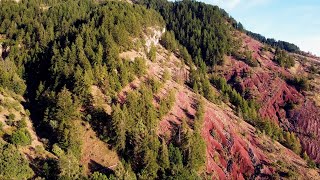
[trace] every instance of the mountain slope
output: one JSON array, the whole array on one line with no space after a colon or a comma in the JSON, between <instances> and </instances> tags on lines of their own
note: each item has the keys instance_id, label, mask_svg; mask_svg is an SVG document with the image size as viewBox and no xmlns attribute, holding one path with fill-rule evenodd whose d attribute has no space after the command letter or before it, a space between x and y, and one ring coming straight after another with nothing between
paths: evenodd
<instances>
[{"instance_id":1,"label":"mountain slope","mask_svg":"<svg viewBox=\"0 0 320 180\"><path fill-rule=\"evenodd\" d=\"M318 170L309 156L317 161L317 119L313 118L318 110L317 106L318 78L317 74L306 83L304 79L294 78L297 74L314 72L311 61L302 60L303 55L292 54L262 44L234 28L230 16L219 8L192 1L173 2L159 1L135 1L131 2L78 0L74 1L43 1L34 0L18 2L0 1L0 69L1 101L3 108L0 112L1 131L0 146L0 169L0 178L29 179L41 178L48 179L252 179L320 179ZM296 137L309 139L301 143L309 155L301 151L300 140ZM148 8L133 3L144 3ZM292 55L296 65L290 68L292 64ZM149 7L160 11L161 15ZM308 90L306 84L312 84Z\"/></svg>"}]
</instances>

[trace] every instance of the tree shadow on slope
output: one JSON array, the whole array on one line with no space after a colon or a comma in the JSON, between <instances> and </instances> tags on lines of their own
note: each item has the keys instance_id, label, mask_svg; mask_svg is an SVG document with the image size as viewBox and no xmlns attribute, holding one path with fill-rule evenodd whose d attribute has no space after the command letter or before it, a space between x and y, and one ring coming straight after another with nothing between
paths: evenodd
<instances>
[{"instance_id":1,"label":"tree shadow on slope","mask_svg":"<svg viewBox=\"0 0 320 180\"><path fill-rule=\"evenodd\" d=\"M89 165L89 169L91 173L98 172L99 172L106 175L111 176L109 175L114 175L114 171L113 170L106 167L93 160L90 160Z\"/></svg>"},{"instance_id":2,"label":"tree shadow on slope","mask_svg":"<svg viewBox=\"0 0 320 180\"><path fill-rule=\"evenodd\" d=\"M111 138L109 138L114 136L114 135L111 128L112 128L112 125L111 116L106 113L102 108L90 107L88 110L88 115L89 113L91 117L89 121L89 122L92 128L96 133L99 139L100 139L105 142L110 144L112 147L114 143L113 143Z\"/></svg>"}]
</instances>

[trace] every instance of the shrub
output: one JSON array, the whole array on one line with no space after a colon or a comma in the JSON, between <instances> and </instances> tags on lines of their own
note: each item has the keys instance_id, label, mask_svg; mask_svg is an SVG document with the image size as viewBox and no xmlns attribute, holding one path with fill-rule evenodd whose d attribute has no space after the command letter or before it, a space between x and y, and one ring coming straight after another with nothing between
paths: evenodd
<instances>
[{"instance_id":1,"label":"shrub","mask_svg":"<svg viewBox=\"0 0 320 180\"><path fill-rule=\"evenodd\" d=\"M31 136L28 130L26 129L19 129L11 135L10 140L12 144L26 146L26 145L30 145L32 140L31 137Z\"/></svg>"},{"instance_id":2,"label":"shrub","mask_svg":"<svg viewBox=\"0 0 320 180\"><path fill-rule=\"evenodd\" d=\"M296 77L292 78L294 79L289 79L288 78L287 83L292 85L295 86L296 89L300 91L305 91L309 89L309 83L306 77L300 76Z\"/></svg>"},{"instance_id":3,"label":"shrub","mask_svg":"<svg viewBox=\"0 0 320 180\"><path fill-rule=\"evenodd\" d=\"M152 45L147 55L147 56L153 63L156 59L156 47L153 45Z\"/></svg>"},{"instance_id":4,"label":"shrub","mask_svg":"<svg viewBox=\"0 0 320 180\"><path fill-rule=\"evenodd\" d=\"M170 73L168 69L165 69L163 73L163 79L162 77L163 82L165 82L171 78Z\"/></svg>"},{"instance_id":5,"label":"shrub","mask_svg":"<svg viewBox=\"0 0 320 180\"><path fill-rule=\"evenodd\" d=\"M284 51L279 49L277 49L275 54L274 61L282 67L289 68L293 67L295 64L295 60L289 55Z\"/></svg>"},{"instance_id":6,"label":"shrub","mask_svg":"<svg viewBox=\"0 0 320 180\"><path fill-rule=\"evenodd\" d=\"M11 113L10 113L8 117L8 120L12 121L15 120L15 115Z\"/></svg>"},{"instance_id":7,"label":"shrub","mask_svg":"<svg viewBox=\"0 0 320 180\"><path fill-rule=\"evenodd\" d=\"M2 122L0 122L0 131L2 131L3 127L4 126Z\"/></svg>"},{"instance_id":8,"label":"shrub","mask_svg":"<svg viewBox=\"0 0 320 180\"><path fill-rule=\"evenodd\" d=\"M152 92L154 93L158 93L161 88L162 88L163 84L159 81L154 78L152 78L148 80L148 85L151 86Z\"/></svg>"},{"instance_id":9,"label":"shrub","mask_svg":"<svg viewBox=\"0 0 320 180\"><path fill-rule=\"evenodd\" d=\"M18 122L17 127L20 129L27 127L26 119L24 118L23 118L19 121Z\"/></svg>"},{"instance_id":10,"label":"shrub","mask_svg":"<svg viewBox=\"0 0 320 180\"><path fill-rule=\"evenodd\" d=\"M15 122L14 123L15 117L15 115L11 113L7 116L6 124L9 126L13 126Z\"/></svg>"},{"instance_id":11,"label":"shrub","mask_svg":"<svg viewBox=\"0 0 320 180\"><path fill-rule=\"evenodd\" d=\"M146 71L147 68L146 65L145 59L141 58L135 58L133 67L136 75L139 77L143 75Z\"/></svg>"}]
</instances>

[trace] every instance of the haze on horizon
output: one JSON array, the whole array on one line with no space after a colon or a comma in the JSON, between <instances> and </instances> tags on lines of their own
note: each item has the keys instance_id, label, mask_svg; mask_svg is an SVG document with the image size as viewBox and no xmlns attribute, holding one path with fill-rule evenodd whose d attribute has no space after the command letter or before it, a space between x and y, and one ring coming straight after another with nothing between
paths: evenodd
<instances>
[{"instance_id":1,"label":"haze on horizon","mask_svg":"<svg viewBox=\"0 0 320 180\"><path fill-rule=\"evenodd\" d=\"M305 1L294 0L290 1L286 0L199 0L209 4L217 5L227 11L230 15L243 24L246 29L256 33L258 33L268 38L273 38L278 40L282 40L293 43L300 47L301 50L320 56L320 24L319 20L320 16L320 1L314 0L303 0Z\"/></svg>"}]
</instances>

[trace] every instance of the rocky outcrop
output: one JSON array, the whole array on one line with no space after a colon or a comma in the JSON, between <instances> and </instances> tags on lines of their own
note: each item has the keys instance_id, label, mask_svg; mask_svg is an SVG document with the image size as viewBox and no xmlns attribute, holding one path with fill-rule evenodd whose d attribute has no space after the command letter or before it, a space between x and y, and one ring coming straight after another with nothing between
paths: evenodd
<instances>
[{"instance_id":1,"label":"rocky outcrop","mask_svg":"<svg viewBox=\"0 0 320 180\"><path fill-rule=\"evenodd\" d=\"M145 45L148 53L150 50L152 45L156 46L157 45L159 44L160 39L162 35L166 31L165 28L161 29L160 27L151 27L153 28L148 28L148 31L150 31L149 35L146 35L145 38L145 43L146 41Z\"/></svg>"}]
</instances>

